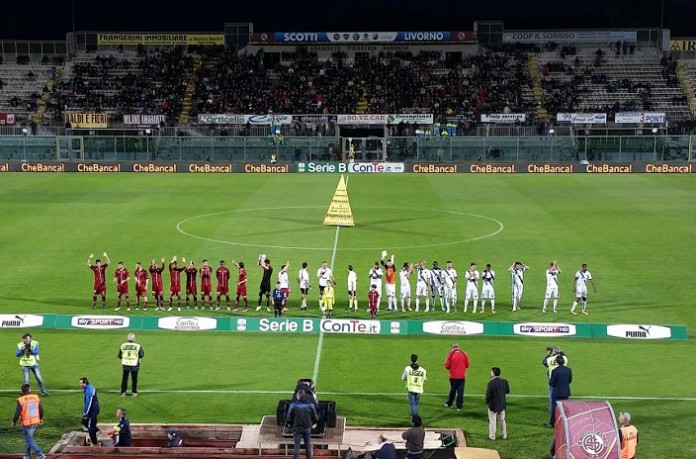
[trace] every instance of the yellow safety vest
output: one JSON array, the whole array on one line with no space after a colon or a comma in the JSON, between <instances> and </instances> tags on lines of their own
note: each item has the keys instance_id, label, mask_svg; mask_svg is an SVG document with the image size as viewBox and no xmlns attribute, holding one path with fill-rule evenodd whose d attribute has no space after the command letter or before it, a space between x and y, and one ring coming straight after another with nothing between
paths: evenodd
<instances>
[{"instance_id":1,"label":"yellow safety vest","mask_svg":"<svg viewBox=\"0 0 696 459\"><path fill-rule=\"evenodd\" d=\"M141 346L140 344L132 342L124 342L120 347L121 352L122 356L122 365L127 366L138 366L139 357L139 353Z\"/></svg>"},{"instance_id":2,"label":"yellow safety vest","mask_svg":"<svg viewBox=\"0 0 696 459\"><path fill-rule=\"evenodd\" d=\"M408 392L417 393L423 393L424 382L427 378L426 377L426 370L420 366L417 370L415 370L409 366L405 373L407 373L406 386Z\"/></svg>"},{"instance_id":3,"label":"yellow safety vest","mask_svg":"<svg viewBox=\"0 0 696 459\"><path fill-rule=\"evenodd\" d=\"M621 459L631 459L635 456L638 440L638 431L636 427L631 425L627 426L622 426L620 429L622 434L621 451Z\"/></svg>"},{"instance_id":4,"label":"yellow safety vest","mask_svg":"<svg viewBox=\"0 0 696 459\"><path fill-rule=\"evenodd\" d=\"M554 355L554 356L548 358L547 361L547 376L549 380L553 371L554 370L558 367L558 363L556 361L558 355ZM564 359L564 363L567 367L568 361L568 357L565 355L563 355Z\"/></svg>"},{"instance_id":5,"label":"yellow safety vest","mask_svg":"<svg viewBox=\"0 0 696 459\"><path fill-rule=\"evenodd\" d=\"M37 364L39 359L39 355L30 354L32 353L23 352L23 353L19 360L19 366L26 366L31 367ZM30 343L30 348L32 351L39 345L38 341L32 340ZM23 341L18 344L18 349L24 350L25 346Z\"/></svg>"}]
</instances>

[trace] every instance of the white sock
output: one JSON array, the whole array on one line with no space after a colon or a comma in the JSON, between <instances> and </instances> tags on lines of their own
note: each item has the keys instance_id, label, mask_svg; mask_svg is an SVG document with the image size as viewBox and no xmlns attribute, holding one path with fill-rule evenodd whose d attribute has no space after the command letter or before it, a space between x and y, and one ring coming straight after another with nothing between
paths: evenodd
<instances>
[{"instance_id":1,"label":"white sock","mask_svg":"<svg viewBox=\"0 0 696 459\"><path fill-rule=\"evenodd\" d=\"M491 299L491 310L494 311L495 311L495 300L493 299Z\"/></svg>"},{"instance_id":2,"label":"white sock","mask_svg":"<svg viewBox=\"0 0 696 459\"><path fill-rule=\"evenodd\" d=\"M468 308L469 300L467 299L465 299L464 304L464 312L467 312Z\"/></svg>"},{"instance_id":3,"label":"white sock","mask_svg":"<svg viewBox=\"0 0 696 459\"><path fill-rule=\"evenodd\" d=\"M475 313L477 309L478 303L478 299L474 299L473 306L473 312Z\"/></svg>"},{"instance_id":4,"label":"white sock","mask_svg":"<svg viewBox=\"0 0 696 459\"><path fill-rule=\"evenodd\" d=\"M586 311L587 303L588 302L584 301L582 303L582 311L584 312Z\"/></svg>"},{"instance_id":5,"label":"white sock","mask_svg":"<svg viewBox=\"0 0 696 459\"><path fill-rule=\"evenodd\" d=\"M546 312L548 303L548 299L544 299L542 311L545 312Z\"/></svg>"},{"instance_id":6,"label":"white sock","mask_svg":"<svg viewBox=\"0 0 696 459\"><path fill-rule=\"evenodd\" d=\"M418 296L415 301L415 310L418 311L419 311L420 299Z\"/></svg>"},{"instance_id":7,"label":"white sock","mask_svg":"<svg viewBox=\"0 0 696 459\"><path fill-rule=\"evenodd\" d=\"M558 299L554 299L553 306L553 311L556 312L557 310Z\"/></svg>"},{"instance_id":8,"label":"white sock","mask_svg":"<svg viewBox=\"0 0 696 459\"><path fill-rule=\"evenodd\" d=\"M574 301L571 308L571 312L574 312L576 308L578 303L576 302L578 301Z\"/></svg>"}]
</instances>

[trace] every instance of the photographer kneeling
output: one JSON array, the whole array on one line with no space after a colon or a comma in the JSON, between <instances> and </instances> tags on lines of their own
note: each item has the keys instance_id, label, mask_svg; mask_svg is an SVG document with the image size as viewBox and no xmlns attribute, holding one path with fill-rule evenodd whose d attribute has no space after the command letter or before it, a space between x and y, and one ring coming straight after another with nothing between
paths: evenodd
<instances>
[{"instance_id":1,"label":"photographer kneeling","mask_svg":"<svg viewBox=\"0 0 696 459\"><path fill-rule=\"evenodd\" d=\"M568 363L568 358L566 354L557 346L547 347L547 355L543 358L542 363L547 369L547 383L551 378L552 372L558 367L557 358L560 356L562 356L564 360L564 364L567 365ZM553 387L549 385L549 411L553 410L552 401L552 395ZM550 427L554 427L553 425L545 424L545 426Z\"/></svg>"}]
</instances>

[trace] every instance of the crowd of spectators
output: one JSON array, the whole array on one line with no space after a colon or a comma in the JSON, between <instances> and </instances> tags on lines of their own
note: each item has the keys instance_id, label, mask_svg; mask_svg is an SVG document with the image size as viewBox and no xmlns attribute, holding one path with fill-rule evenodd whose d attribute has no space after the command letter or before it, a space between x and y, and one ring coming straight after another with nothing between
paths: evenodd
<instances>
[{"instance_id":1,"label":"crowd of spectators","mask_svg":"<svg viewBox=\"0 0 696 459\"><path fill-rule=\"evenodd\" d=\"M83 63L74 63L70 77L57 83L54 88L54 95L49 106L55 113L59 120L65 110L97 112L111 111L117 114L143 113L164 114L169 124L177 123L182 107L185 93L193 72L193 57L185 53L182 47L166 49L157 49L147 52L139 53L136 60L132 61L126 57L120 58L116 56L96 56L93 60Z\"/></svg>"},{"instance_id":2,"label":"crowd of spectators","mask_svg":"<svg viewBox=\"0 0 696 459\"><path fill-rule=\"evenodd\" d=\"M416 55L409 52L386 53L349 60L345 54L335 53L331 58L321 61L316 54L304 52L283 55L281 61L266 69L263 53L239 55L231 51L213 50L205 52L201 66L194 71L199 78L190 115L193 120L201 113L256 113L352 114L357 112L372 113L433 113L436 119L444 122L448 118L473 122L482 113L527 113L533 117L534 106L524 52L516 47L462 57L460 61L446 61L440 52L422 52Z\"/></svg>"},{"instance_id":3,"label":"crowd of spectators","mask_svg":"<svg viewBox=\"0 0 696 459\"><path fill-rule=\"evenodd\" d=\"M676 73L676 61L667 56L662 58L660 71L655 73L655 78L651 79L624 72L612 73L611 59L616 59L620 56L635 53L635 45L624 42L617 42L614 46L616 53L615 57L609 57L599 48L591 59L578 57L574 47L562 47L558 59L550 60L542 66L542 86L543 90L542 105L545 106L553 119L558 112L594 112L607 113L611 119L615 113L626 111L652 111L656 109L657 102L680 106L686 105L686 98L681 92L665 100L655 97L654 90L656 85L672 88L679 88L679 83ZM649 72L655 71L649 64L644 69ZM566 59L567 56L576 56L573 60ZM556 49L546 47L547 52ZM635 70L639 64L633 63Z\"/></svg>"}]
</instances>

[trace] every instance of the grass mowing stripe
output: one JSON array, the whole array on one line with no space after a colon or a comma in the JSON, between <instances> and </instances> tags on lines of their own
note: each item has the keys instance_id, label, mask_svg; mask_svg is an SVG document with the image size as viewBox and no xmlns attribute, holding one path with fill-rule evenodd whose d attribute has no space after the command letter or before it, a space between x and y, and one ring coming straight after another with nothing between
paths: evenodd
<instances>
[{"instance_id":1,"label":"grass mowing stripe","mask_svg":"<svg viewBox=\"0 0 696 459\"><path fill-rule=\"evenodd\" d=\"M199 394L242 395L269 395L288 394L287 390L280 391L276 390L233 390L179 389L153 389L149 390L140 390L139 394L151 393L152 394ZM696 397L622 396L589 395L587 396L573 396L572 399L591 400L625 400L648 401L686 401L691 402L696 401ZM381 397L402 397L404 392L353 392L331 391L325 392L321 391L319 395L326 396L358 396ZM508 394L507 398L526 399L548 399L548 394ZM78 393L83 391L80 389L58 389L49 391L52 393ZM425 396L434 396L439 397L448 396L447 392L430 392L422 394ZM466 394L464 398L481 398L485 395L479 394ZM17 393L17 389L0 389L0 393ZM100 392L109 393L120 393L120 390L100 390Z\"/></svg>"}]
</instances>

